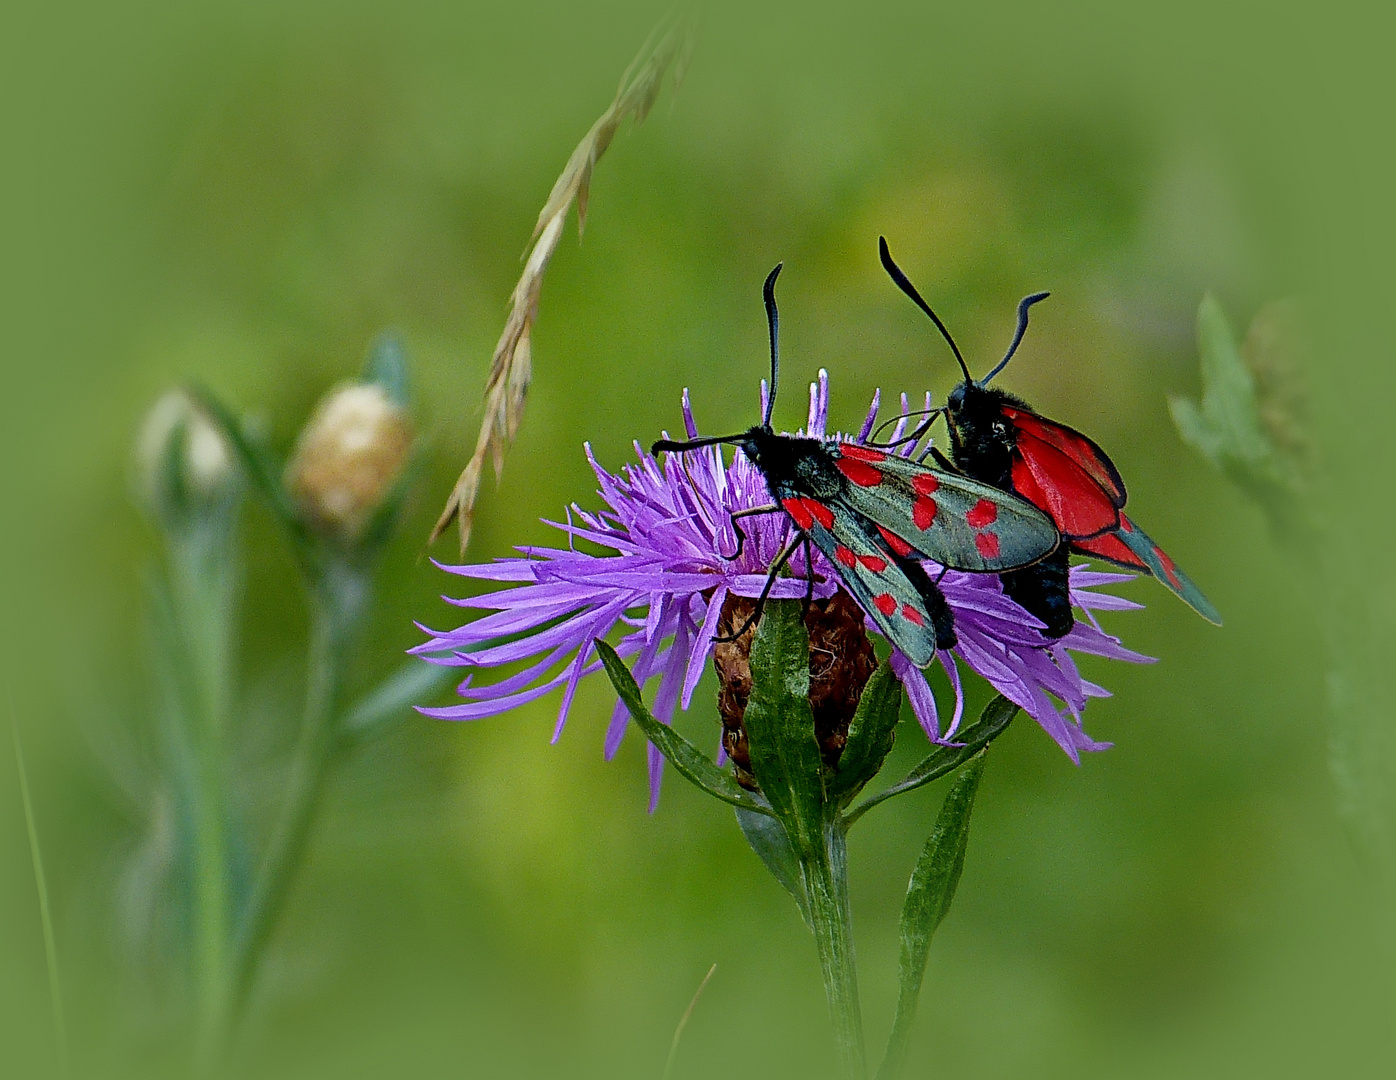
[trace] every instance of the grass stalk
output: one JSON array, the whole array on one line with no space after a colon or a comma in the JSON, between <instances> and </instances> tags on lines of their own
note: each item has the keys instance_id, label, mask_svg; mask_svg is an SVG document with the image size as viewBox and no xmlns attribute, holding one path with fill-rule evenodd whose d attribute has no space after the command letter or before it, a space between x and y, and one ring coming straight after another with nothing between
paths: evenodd
<instances>
[{"instance_id":1,"label":"grass stalk","mask_svg":"<svg viewBox=\"0 0 1396 1080\"><path fill-rule=\"evenodd\" d=\"M11 726L31 856L37 891L47 969L51 1016L54 1032L59 1077L65 1080L71 1077L71 1061L68 1044L54 929L46 877L26 767L14 704L12 695L10 699Z\"/></svg>"}]
</instances>

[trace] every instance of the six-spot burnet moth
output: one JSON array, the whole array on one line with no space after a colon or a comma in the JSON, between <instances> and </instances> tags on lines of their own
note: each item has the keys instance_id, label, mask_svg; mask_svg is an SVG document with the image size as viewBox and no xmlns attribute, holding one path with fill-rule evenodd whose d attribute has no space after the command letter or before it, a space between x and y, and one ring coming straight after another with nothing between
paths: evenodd
<instances>
[{"instance_id":1,"label":"six-spot burnet moth","mask_svg":"<svg viewBox=\"0 0 1396 1080\"><path fill-rule=\"evenodd\" d=\"M777 434L770 424L778 383L778 316L773 287L781 268L778 264L766 279L763 292L770 334L771 386L761 423L740 434L678 441L663 439L653 443L652 452L681 452L718 444L735 444L762 473L774 503L733 513L739 546L745 539L736 518L764 513L785 512L797 528L795 537L774 563L751 619L732 636L739 637L757 618L778 573L800 544L817 546L837 570L844 585L890 641L918 666L928 665L937 650L956 645L953 613L921 561L924 557L948 569L996 573L1033 564L1058 547L1058 531L1046 515L1014 495L964 475L940 471L877 448L837 440Z\"/></svg>"},{"instance_id":2,"label":"six-spot burnet moth","mask_svg":"<svg viewBox=\"0 0 1396 1080\"><path fill-rule=\"evenodd\" d=\"M1021 399L987 384L1008 364L1026 332L1030 306L1048 297L1046 292L1029 295L1019 303L1016 333L1005 357L977 383L946 327L891 258L885 238L879 240L881 263L897 285L929 316L952 349L965 378L950 393L943 409L948 427L953 468L1005 491L1012 491L1046 512L1060 531L1063 543L1035 565L1002 574L1005 593L1045 624L1048 637L1061 637L1074 625L1068 586L1068 560L1070 552L1102 558L1118 565L1150 573L1209 622L1221 625L1221 615L1165 552L1122 512L1127 498L1125 486L1113 462L1095 442L1079 432L1037 414ZM922 434L934 418L932 414L917 432Z\"/></svg>"}]
</instances>

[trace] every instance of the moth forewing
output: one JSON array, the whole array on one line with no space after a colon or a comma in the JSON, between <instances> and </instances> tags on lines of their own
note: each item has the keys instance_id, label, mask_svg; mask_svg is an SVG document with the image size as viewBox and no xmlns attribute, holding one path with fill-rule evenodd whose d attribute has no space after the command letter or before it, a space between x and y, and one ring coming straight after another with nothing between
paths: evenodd
<instances>
[{"instance_id":1,"label":"moth forewing","mask_svg":"<svg viewBox=\"0 0 1396 1080\"><path fill-rule=\"evenodd\" d=\"M832 446L836 467L846 480L845 498L853 508L905 542L910 549L948 568L973 572L1000 572L1030 565L1055 550L1060 538L1056 527L1044 513L1011 493L957 474L944 472L874 448L844 442Z\"/></svg>"}]
</instances>

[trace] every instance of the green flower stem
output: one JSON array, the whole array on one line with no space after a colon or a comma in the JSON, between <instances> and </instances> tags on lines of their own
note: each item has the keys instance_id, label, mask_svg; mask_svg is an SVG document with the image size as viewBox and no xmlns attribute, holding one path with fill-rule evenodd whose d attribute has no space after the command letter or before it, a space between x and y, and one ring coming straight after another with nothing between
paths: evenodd
<instances>
[{"instance_id":1,"label":"green flower stem","mask_svg":"<svg viewBox=\"0 0 1396 1080\"><path fill-rule=\"evenodd\" d=\"M312 594L312 621L307 668L307 695L300 734L289 772L281 814L273 831L255 881L252 897L234 942L234 966L223 1034L227 1037L247 1001L262 958L301 863L327 777L346 742L336 724L351 637L366 589L362 577L348 572L339 575L327 573Z\"/></svg>"},{"instance_id":2,"label":"green flower stem","mask_svg":"<svg viewBox=\"0 0 1396 1080\"><path fill-rule=\"evenodd\" d=\"M863 1080L867 1075L866 1054L854 952L848 887L846 833L842 823L835 819L825 824L823 844L801 853L800 860L812 927L816 941L837 1046L849 1080Z\"/></svg>"},{"instance_id":3,"label":"green flower stem","mask_svg":"<svg viewBox=\"0 0 1396 1080\"><path fill-rule=\"evenodd\" d=\"M799 867L806 914L815 937L839 1052L850 1080L863 1080L868 1075L857 983L847 882L846 832L837 797L831 797L809 703L809 640L798 601L771 601L756 631L750 654L752 688L744 716L753 773L782 828Z\"/></svg>"},{"instance_id":4,"label":"green flower stem","mask_svg":"<svg viewBox=\"0 0 1396 1080\"><path fill-rule=\"evenodd\" d=\"M236 569L230 527L225 520L202 521L171 535L166 642L179 717L177 754L184 760L184 797L188 805L191 839L193 966L198 1057L206 1063L217 1050L226 1013L231 915L231 877L229 864L227 779L225 769L224 738L231 703Z\"/></svg>"}]
</instances>

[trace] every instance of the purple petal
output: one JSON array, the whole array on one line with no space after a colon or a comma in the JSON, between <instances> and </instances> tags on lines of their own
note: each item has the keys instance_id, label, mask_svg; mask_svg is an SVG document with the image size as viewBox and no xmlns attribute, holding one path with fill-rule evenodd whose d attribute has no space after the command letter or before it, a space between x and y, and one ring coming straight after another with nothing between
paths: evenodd
<instances>
[{"instance_id":1,"label":"purple petal","mask_svg":"<svg viewBox=\"0 0 1396 1080\"><path fill-rule=\"evenodd\" d=\"M682 409L685 425L685 430L688 438L693 439L697 437L698 431L694 420L690 402L689 390L685 387L682 393Z\"/></svg>"},{"instance_id":2,"label":"purple petal","mask_svg":"<svg viewBox=\"0 0 1396 1080\"><path fill-rule=\"evenodd\" d=\"M930 740L938 744L942 742L939 727L938 711L934 696L924 675L899 649L894 649L889 658L892 669L901 682L915 716Z\"/></svg>"},{"instance_id":3,"label":"purple petal","mask_svg":"<svg viewBox=\"0 0 1396 1080\"><path fill-rule=\"evenodd\" d=\"M880 388L876 388L874 393L869 410L863 425L854 441L860 443L865 443L868 439L875 426L877 416L880 406Z\"/></svg>"},{"instance_id":4,"label":"purple petal","mask_svg":"<svg viewBox=\"0 0 1396 1080\"><path fill-rule=\"evenodd\" d=\"M691 652L683 684L681 706L686 711L689 707L692 696L706 666L706 662L712 647L721 612L727 598L727 587L719 586L708 603L705 616Z\"/></svg>"},{"instance_id":5,"label":"purple petal","mask_svg":"<svg viewBox=\"0 0 1396 1080\"><path fill-rule=\"evenodd\" d=\"M938 651L938 657L950 683L955 697L955 705L951 721L945 737L952 738L959 729L963 717L965 702L965 697L958 667L953 651L943 651Z\"/></svg>"}]
</instances>

